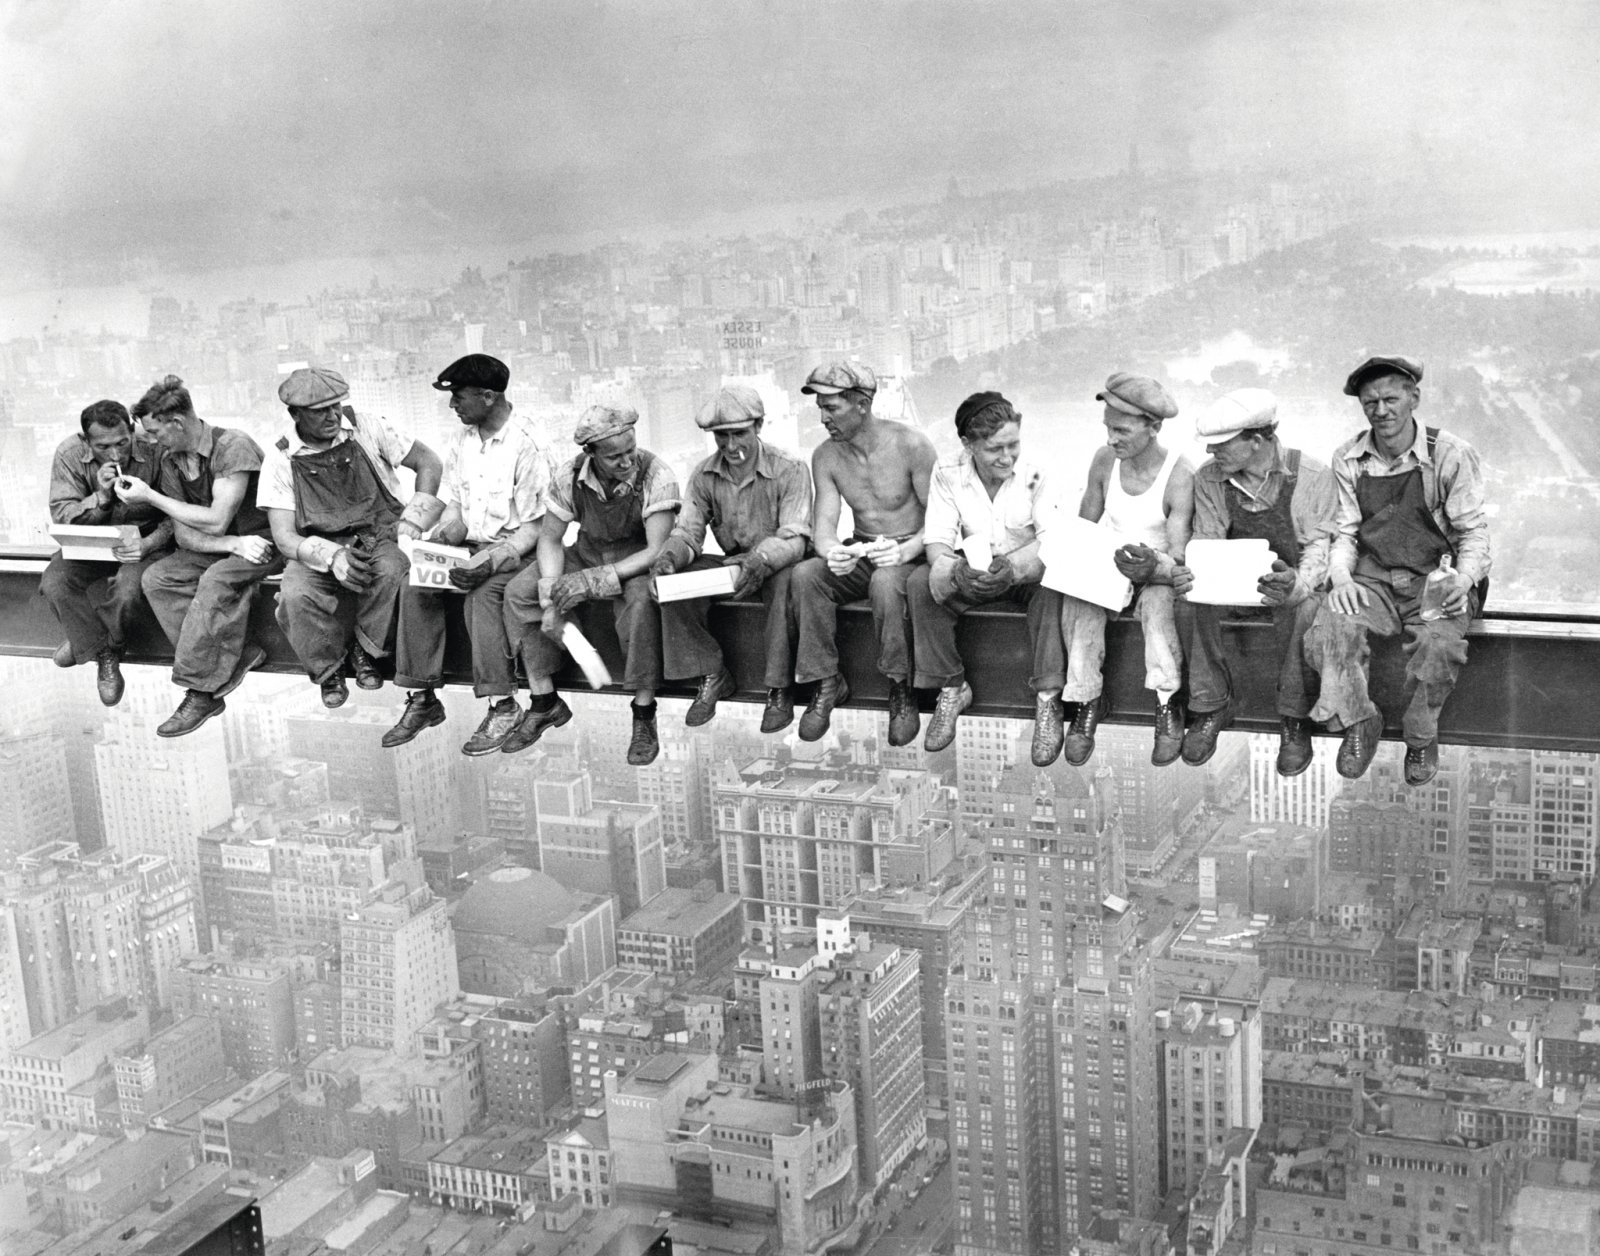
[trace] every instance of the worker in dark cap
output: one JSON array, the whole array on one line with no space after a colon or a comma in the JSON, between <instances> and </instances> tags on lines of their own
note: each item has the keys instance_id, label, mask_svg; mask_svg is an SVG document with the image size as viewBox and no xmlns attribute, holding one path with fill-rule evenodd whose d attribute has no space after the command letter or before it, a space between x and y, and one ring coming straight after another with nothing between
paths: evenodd
<instances>
[{"instance_id":1,"label":"worker in dark cap","mask_svg":"<svg viewBox=\"0 0 1600 1256\"><path fill-rule=\"evenodd\" d=\"M1225 394L1199 416L1194 426L1210 457L1195 471L1192 540L1264 538L1274 557L1256 585L1266 605L1264 609L1231 608L1231 614L1267 616L1273 624L1278 663L1276 701L1282 724L1275 770L1289 778L1304 772L1313 758L1308 717L1313 702L1301 643L1317 609L1316 595L1326 577L1337 494L1330 468L1296 449L1285 448L1277 436L1277 398L1266 389L1244 388ZM1235 690L1221 631L1222 607L1188 602L1183 595L1193 586L1193 574L1181 563L1175 570L1176 614L1187 671L1190 721L1182 742L1182 758L1195 767L1211 760L1219 735L1231 723Z\"/></svg>"},{"instance_id":2,"label":"worker in dark cap","mask_svg":"<svg viewBox=\"0 0 1600 1256\"><path fill-rule=\"evenodd\" d=\"M697 414L697 427L712 434L717 449L690 473L683 512L650 570L655 575L728 566L735 569L734 599L760 598L765 606L764 683L769 693L761 724L762 732L778 731L793 721L793 645L788 603L792 567L802 556L810 533L811 477L805 462L760 439L765 413L759 393L746 385L722 388ZM721 647L705 626L710 599L689 599L661 604L664 674L667 679L700 678L699 690L686 715L685 724L698 727L713 718L718 700L736 692L735 679L726 669ZM704 543L708 527L722 550L721 556L704 553Z\"/></svg>"},{"instance_id":3,"label":"worker in dark cap","mask_svg":"<svg viewBox=\"0 0 1600 1256\"><path fill-rule=\"evenodd\" d=\"M279 592L277 618L328 708L341 707L349 696L343 672L346 658L360 688L377 689L383 683L375 659L388 655L401 591L407 581L410 563L396 542L401 537L416 540L438 520L444 506L437 496L442 468L438 455L381 417L363 415L347 405L349 388L340 373L324 367L294 369L277 390L293 422L293 434L281 437L265 455L256 501L267 512L275 543L287 561ZM396 473L401 466L414 472L416 491L408 497Z\"/></svg>"},{"instance_id":4,"label":"worker in dark cap","mask_svg":"<svg viewBox=\"0 0 1600 1256\"><path fill-rule=\"evenodd\" d=\"M1182 684L1182 655L1174 618L1173 571L1183 559L1190 532L1193 501L1193 473L1175 448L1168 450L1159 440L1162 423L1178 414L1177 404L1157 379L1121 372L1111 375L1095 399L1102 401L1107 443L1094 456L1078 514L1083 518L1104 525L1127 540L1115 555L1116 569L1136 586L1132 606L1143 629L1146 685L1157 697L1152 763L1161 766L1175 761L1181 752L1185 716L1176 696ZM1063 698L1073 713L1065 737L1064 758L1076 767L1092 756L1097 728L1104 714L1103 683L1106 612L1101 606L1064 594L1062 620L1068 662Z\"/></svg>"},{"instance_id":5,"label":"worker in dark cap","mask_svg":"<svg viewBox=\"0 0 1600 1256\"><path fill-rule=\"evenodd\" d=\"M143 575L143 592L174 647L173 682L187 690L179 707L155 729L160 737L175 737L191 733L225 709L225 696L266 659L266 649L249 638L250 611L261 580L282 570L283 560L271 542L268 521L255 499L263 451L244 431L210 425L199 418L183 380L170 374L147 390L131 411L163 449L158 488L127 474L118 479L114 488L121 501L149 503L172 519L178 549L150 566Z\"/></svg>"},{"instance_id":6,"label":"worker in dark cap","mask_svg":"<svg viewBox=\"0 0 1600 1256\"><path fill-rule=\"evenodd\" d=\"M1424 785L1437 773L1437 719L1467 657L1466 630L1481 607L1482 583L1489 573L1491 561L1483 475L1476 452L1460 438L1416 422L1424 365L1405 356L1385 355L1368 358L1346 379L1344 394L1358 398L1369 427L1338 448L1332 463L1339 496L1329 568L1329 590L1304 641L1307 659L1321 673L1321 692L1311 716L1344 733L1335 767L1342 777L1358 779L1372 762L1384 721L1367 688L1368 635L1392 636L1407 632L1404 705L1405 779L1412 785Z\"/></svg>"},{"instance_id":7,"label":"worker in dark cap","mask_svg":"<svg viewBox=\"0 0 1600 1256\"><path fill-rule=\"evenodd\" d=\"M118 705L126 688L120 668L127 633L143 601L141 582L145 569L172 549L173 522L152 504L122 501L113 488L124 473L153 483L158 476L161 448L135 426L126 407L114 400L100 400L80 412L80 431L65 438L56 449L50 475L49 510L52 523L67 525L133 525L140 536L115 548L116 563L68 560L59 553L52 557L41 579L40 592L56 614L66 638L52 658L62 668L93 660L97 663L97 693L104 706Z\"/></svg>"},{"instance_id":8,"label":"worker in dark cap","mask_svg":"<svg viewBox=\"0 0 1600 1256\"><path fill-rule=\"evenodd\" d=\"M791 601L797 629L796 682L816 686L797 730L802 740L817 741L828 731L833 708L849 699L849 687L838 666L837 607L867 597L872 608L878 671L890 682L888 742L896 746L910 744L921 725L913 692L907 588L914 564L922 562L924 517L936 454L930 439L912 426L879 418L872 409L878 381L866 366L842 361L820 365L811 372L801 391L814 396L829 440L813 451L812 469L816 495L812 521L814 557L799 563L791 582ZM838 540L841 505L851 509L855 531L848 543Z\"/></svg>"},{"instance_id":9,"label":"worker in dark cap","mask_svg":"<svg viewBox=\"0 0 1600 1256\"><path fill-rule=\"evenodd\" d=\"M912 617L917 687L940 689L924 746L929 752L943 750L955 740L958 717L973 701L964 664L955 644L957 620L968 609L999 602L1026 606L1031 662L1027 684L1037 700L1031 756L1035 766L1047 766L1059 756L1063 745L1061 594L1043 587L1039 549L1051 512L1051 493L1044 472L1021 456L1021 416L999 392L987 391L971 395L956 409L955 426L963 452L935 467L931 480L924 535L929 563L914 570L908 586Z\"/></svg>"},{"instance_id":10,"label":"worker in dark cap","mask_svg":"<svg viewBox=\"0 0 1600 1256\"><path fill-rule=\"evenodd\" d=\"M671 532L681 501L678 483L666 462L636 445L637 412L631 408L592 406L584 413L573 436L582 451L558 469L550 480L543 526L538 539L538 564L514 579L506 594L508 622L518 626L530 691L530 708L502 748L508 754L528 748L548 729L568 722L572 712L555 691L554 675L562 663L564 622L588 601L608 601L625 660L622 683L634 692L628 762L638 767L653 762L659 751L655 694L662 678L661 623L650 589L650 569ZM571 547L563 543L569 525L576 521L579 530Z\"/></svg>"},{"instance_id":11,"label":"worker in dark cap","mask_svg":"<svg viewBox=\"0 0 1600 1256\"><path fill-rule=\"evenodd\" d=\"M474 693L490 702L483 721L461 749L471 757L498 751L522 714L515 695L514 637L508 634L505 593L514 576L533 562L551 459L530 424L515 415L506 393L510 373L504 363L486 354L469 354L446 367L432 386L451 395L449 405L462 426L446 453L439 493L444 509L431 540L469 549L471 561L448 572L454 593L407 586L401 593L396 655L395 685L412 690L398 723L383 736L382 745L392 747L407 743L425 729L445 722L445 710L434 691L443 682L448 598L464 593L464 617L470 642Z\"/></svg>"}]
</instances>

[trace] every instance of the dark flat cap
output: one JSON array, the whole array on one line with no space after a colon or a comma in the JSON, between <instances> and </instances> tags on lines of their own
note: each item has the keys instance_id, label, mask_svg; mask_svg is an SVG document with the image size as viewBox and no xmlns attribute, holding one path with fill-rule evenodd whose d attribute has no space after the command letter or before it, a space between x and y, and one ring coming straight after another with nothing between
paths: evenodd
<instances>
[{"instance_id":1,"label":"dark flat cap","mask_svg":"<svg viewBox=\"0 0 1600 1256\"><path fill-rule=\"evenodd\" d=\"M1343 389L1344 395L1357 396L1362 386L1370 379L1389 374L1398 374L1408 377L1414 383L1420 383L1424 373L1423 363L1414 359L1398 355L1381 355L1368 358L1348 376Z\"/></svg>"},{"instance_id":2,"label":"dark flat cap","mask_svg":"<svg viewBox=\"0 0 1600 1256\"><path fill-rule=\"evenodd\" d=\"M443 391L464 387L480 388L503 393L509 382L509 370L505 363L489 355L475 353L466 355L452 363L442 371L432 386L436 389Z\"/></svg>"},{"instance_id":3,"label":"dark flat cap","mask_svg":"<svg viewBox=\"0 0 1600 1256\"><path fill-rule=\"evenodd\" d=\"M1150 419L1170 419L1178 413L1178 405L1160 382L1152 378L1118 371L1108 378L1102 391L1096 394L1096 399L1124 413Z\"/></svg>"}]
</instances>

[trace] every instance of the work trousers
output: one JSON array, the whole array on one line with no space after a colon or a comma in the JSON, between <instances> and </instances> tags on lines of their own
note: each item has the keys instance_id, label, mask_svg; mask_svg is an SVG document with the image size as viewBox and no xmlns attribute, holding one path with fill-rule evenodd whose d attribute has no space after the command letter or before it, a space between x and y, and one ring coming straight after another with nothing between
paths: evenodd
<instances>
[{"instance_id":1,"label":"work trousers","mask_svg":"<svg viewBox=\"0 0 1600 1256\"><path fill-rule=\"evenodd\" d=\"M389 654L388 644L397 619L400 591L407 586L410 562L394 541L381 540L363 556L372 568L373 582L361 593L344 588L331 573L316 571L298 561L288 561L280 586L276 618L312 680L320 683L339 674L349 646L352 620L355 639L370 656L379 657Z\"/></svg>"},{"instance_id":2,"label":"work trousers","mask_svg":"<svg viewBox=\"0 0 1600 1256\"><path fill-rule=\"evenodd\" d=\"M1060 691L1063 686L1065 662L1061 625L1061 594L1034 583L1018 585L988 602L973 603L956 596L941 604L932 597L929 566L919 566L912 572L907 589L913 632L915 667L913 685L918 688L957 687L965 682L965 667L956 647L956 625L962 613L979 605L1025 605L1032 665L1027 687L1035 693Z\"/></svg>"},{"instance_id":3,"label":"work trousers","mask_svg":"<svg viewBox=\"0 0 1600 1256\"><path fill-rule=\"evenodd\" d=\"M1303 639L1316 614L1317 598L1309 596L1294 606L1227 608L1177 599L1175 616L1188 678L1188 709L1198 715L1221 710L1236 694L1230 662L1224 648L1221 624L1224 609L1232 616L1259 618L1270 616L1273 626L1277 660L1276 709L1280 715L1305 719L1311 708L1310 692L1314 674L1308 671L1303 652Z\"/></svg>"},{"instance_id":4,"label":"work trousers","mask_svg":"<svg viewBox=\"0 0 1600 1256\"><path fill-rule=\"evenodd\" d=\"M446 646L446 615L451 599L462 599L463 613L470 646L474 694L481 698L504 698L516 693L515 650L517 624L509 616L506 595L511 581L534 565L531 551L514 569L497 574L468 593L444 592L406 585L401 591L396 650L396 686L411 689L430 689L442 686ZM482 544L468 547L475 552L485 548Z\"/></svg>"},{"instance_id":5,"label":"work trousers","mask_svg":"<svg viewBox=\"0 0 1600 1256\"><path fill-rule=\"evenodd\" d=\"M862 558L847 576L835 576L821 557L813 557L796 565L789 589L797 638L796 682L803 684L838 675L837 612L839 605L865 598L870 602L878 651L877 666L879 673L893 681L907 682L911 670L910 627L907 588L912 572L926 565L919 559L916 563L877 567Z\"/></svg>"},{"instance_id":6,"label":"work trousers","mask_svg":"<svg viewBox=\"0 0 1600 1256\"><path fill-rule=\"evenodd\" d=\"M620 597L593 600L580 606L573 618L581 630L589 618L599 613L601 606L608 606L624 656L623 686L635 690L659 688L662 677L662 628L658 608L652 597L648 572L622 581ZM540 626L544 616L538 592L540 573L535 565L518 576L506 593L507 631L519 634L523 660L530 679L549 677L560 669L565 652L562 646L545 635ZM573 547L566 547L565 572L576 572L585 566Z\"/></svg>"},{"instance_id":7,"label":"work trousers","mask_svg":"<svg viewBox=\"0 0 1600 1256\"><path fill-rule=\"evenodd\" d=\"M264 578L284 570L284 559L274 551L267 564L251 563L237 556L180 549L148 566L143 575L141 588L174 648L173 682L182 687L209 694L225 684L235 673L248 638L249 618L256 590Z\"/></svg>"},{"instance_id":8,"label":"work trousers","mask_svg":"<svg viewBox=\"0 0 1600 1256\"><path fill-rule=\"evenodd\" d=\"M1353 579L1368 594L1366 606L1352 616L1336 611L1322 598L1304 642L1306 660L1321 676L1321 690L1310 718L1326 722L1333 731L1345 730L1379 712L1367 688L1370 653L1369 635L1392 637L1406 629L1402 728L1407 746L1426 746L1437 739L1439 713L1451 693L1467 656L1466 631L1478 608L1478 593L1472 590L1467 611L1455 617L1422 621L1419 601L1424 582L1420 577L1405 581L1409 588L1359 573Z\"/></svg>"},{"instance_id":9,"label":"work trousers","mask_svg":"<svg viewBox=\"0 0 1600 1256\"><path fill-rule=\"evenodd\" d=\"M725 667L722 648L706 627L711 598L702 598L660 604L664 676L671 680L714 675ZM763 643L765 663L763 682L768 689L789 687L793 674L793 628L790 610L791 566L772 573L763 581L758 595L765 609ZM721 557L701 555L681 571L711 570L723 566Z\"/></svg>"},{"instance_id":10,"label":"work trousers","mask_svg":"<svg viewBox=\"0 0 1600 1256\"><path fill-rule=\"evenodd\" d=\"M59 553L50 559L41 579L40 592L56 614L77 664L93 660L103 649L122 650L128 630L143 599L142 582L145 571L163 555L154 553L132 563L115 563L66 560Z\"/></svg>"},{"instance_id":11,"label":"work trousers","mask_svg":"<svg viewBox=\"0 0 1600 1256\"><path fill-rule=\"evenodd\" d=\"M1102 692L1107 611L1098 605L1063 594L1061 620L1067 658L1066 681L1062 696L1065 702L1082 702L1096 699ZM1145 688L1170 697L1182 684L1182 650L1176 627L1172 586L1150 584L1139 587L1132 609L1141 624L1144 640Z\"/></svg>"}]
</instances>

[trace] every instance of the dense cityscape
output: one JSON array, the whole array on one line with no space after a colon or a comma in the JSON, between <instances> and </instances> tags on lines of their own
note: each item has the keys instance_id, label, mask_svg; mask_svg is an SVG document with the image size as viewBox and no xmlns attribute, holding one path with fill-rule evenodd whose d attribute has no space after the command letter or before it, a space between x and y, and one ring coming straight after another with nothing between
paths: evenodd
<instances>
[{"instance_id":1,"label":"dense cityscape","mask_svg":"<svg viewBox=\"0 0 1600 1256\"><path fill-rule=\"evenodd\" d=\"M1206 767L1151 767L1147 731L1108 727L1087 766L1030 767L1024 722L968 714L948 751L890 746L882 713L840 708L826 741L759 733L759 707L729 703L708 727L683 728L683 702L664 700L660 759L629 767L623 697L577 694L574 719L521 757L464 758L442 730L385 750L392 690L327 711L303 677L251 675L211 725L175 742L152 737L171 695L158 669L130 666L125 698L107 713L81 676L16 657L0 662L0 1081L0 1242L9 1256L97 1256L173 1234L226 1199L258 1200L267 1256L593 1256L640 1224L667 1228L676 1250L710 1253L1160 1256L1590 1252L1600 1232L1600 902L1594 901L1600 806L1591 754L1444 746L1433 782L1408 788L1392 744L1360 782L1340 778L1326 737L1304 776L1277 776L1274 737L1229 732ZM1242 385L1277 393L1286 441L1324 456L1361 421L1337 382L1365 353L1398 347L1428 360L1427 418L1474 442L1490 470L1496 558L1491 606L1600 602L1595 506L1596 239L1398 239L1388 230L1394 192L1295 171L1145 169L1136 145L1115 175L994 192L952 181L937 198L780 232L610 245L416 279L200 302L154 259L126 258L116 299L64 293L43 324L0 341L0 537L18 554L46 544L48 454L94 397L131 398L168 371L183 376L200 411L269 443L286 428L277 382L306 363L338 367L354 405L442 446L454 421L430 381L450 358L488 351L511 366L510 401L559 450L590 404L636 407L640 442L685 474L709 447L692 416L726 383L758 390L773 443L809 452L823 432L800 382L825 358L872 364L880 409L952 447L949 414L975 388L1001 387L1025 415L1024 440L1073 497L1102 434L1093 393L1111 369L1167 378L1185 414ZM467 692L448 691L453 723L470 723ZM143 326L116 325L133 291Z\"/></svg>"}]
</instances>

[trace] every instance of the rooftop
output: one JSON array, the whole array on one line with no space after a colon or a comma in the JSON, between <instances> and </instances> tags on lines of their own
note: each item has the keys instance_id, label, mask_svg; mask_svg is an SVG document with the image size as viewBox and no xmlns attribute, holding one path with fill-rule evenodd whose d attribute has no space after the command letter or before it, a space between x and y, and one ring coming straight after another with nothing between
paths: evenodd
<instances>
[{"instance_id":1,"label":"rooftop","mask_svg":"<svg viewBox=\"0 0 1600 1256\"><path fill-rule=\"evenodd\" d=\"M720 892L700 898L693 890L669 887L619 923L618 930L690 936L703 929L722 916L736 910L739 902L738 895Z\"/></svg>"}]
</instances>

